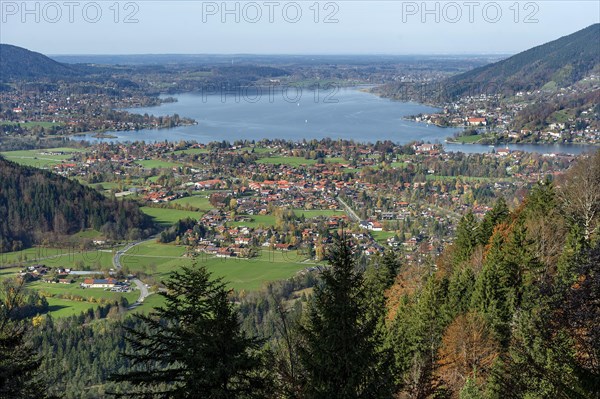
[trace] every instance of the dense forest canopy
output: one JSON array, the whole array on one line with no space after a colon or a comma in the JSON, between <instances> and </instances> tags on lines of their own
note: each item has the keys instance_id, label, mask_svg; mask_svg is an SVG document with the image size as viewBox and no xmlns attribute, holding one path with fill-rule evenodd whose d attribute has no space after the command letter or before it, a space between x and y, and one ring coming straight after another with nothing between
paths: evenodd
<instances>
[{"instance_id":1,"label":"dense forest canopy","mask_svg":"<svg viewBox=\"0 0 600 399\"><path fill-rule=\"evenodd\" d=\"M139 238L147 235L152 231L153 225L149 217L143 214L135 203L106 197L95 190L84 186L77 182L37 168L22 166L0 158L0 252L13 251L46 241L50 243L65 235L73 234L87 228L92 228L101 232L110 238Z\"/></svg>"}]
</instances>

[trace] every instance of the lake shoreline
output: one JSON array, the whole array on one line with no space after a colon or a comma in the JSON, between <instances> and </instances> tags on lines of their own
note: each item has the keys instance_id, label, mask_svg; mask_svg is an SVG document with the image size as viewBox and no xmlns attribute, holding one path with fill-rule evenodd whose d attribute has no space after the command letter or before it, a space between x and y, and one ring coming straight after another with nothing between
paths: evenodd
<instances>
[{"instance_id":1,"label":"lake shoreline","mask_svg":"<svg viewBox=\"0 0 600 399\"><path fill-rule=\"evenodd\" d=\"M330 91L303 89L296 93L279 91L253 99L238 92L210 94L196 93L169 94L177 101L164 102L157 106L124 109L129 112L140 114L149 113L160 116L177 114L195 120L196 124L171 128L143 129L136 131L103 131L112 138L98 138L89 135L82 137L91 142L124 142L143 141L147 142L182 141L205 143L220 141L275 139L285 139L294 141L326 138L352 140L363 143L389 140L400 145L416 141L445 144L450 150L458 150L457 146L462 144L449 143L446 139L454 133L463 132L463 128L432 125L410 119L411 115L434 112L438 109L427 105L384 98L372 92L372 84L334 89ZM535 149L528 147L529 151L571 152L572 148L542 147ZM489 152L489 146L470 145L468 152Z\"/></svg>"}]
</instances>

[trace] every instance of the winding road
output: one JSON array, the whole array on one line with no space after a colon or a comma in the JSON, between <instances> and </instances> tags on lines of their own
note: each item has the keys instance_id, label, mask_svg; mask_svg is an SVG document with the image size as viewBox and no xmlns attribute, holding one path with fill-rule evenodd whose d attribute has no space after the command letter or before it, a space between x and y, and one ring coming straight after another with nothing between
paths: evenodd
<instances>
[{"instance_id":1,"label":"winding road","mask_svg":"<svg viewBox=\"0 0 600 399\"><path fill-rule=\"evenodd\" d=\"M113 264L116 270L120 270L122 268L121 259L122 255L123 255L132 248L140 244L153 240L153 238L146 240L133 242L127 245L122 249L116 252L113 258ZM145 298L149 296L150 294L147 287L141 280L137 279L130 280L135 284L140 291L140 294L137 300L131 307L135 307L144 302Z\"/></svg>"}]
</instances>

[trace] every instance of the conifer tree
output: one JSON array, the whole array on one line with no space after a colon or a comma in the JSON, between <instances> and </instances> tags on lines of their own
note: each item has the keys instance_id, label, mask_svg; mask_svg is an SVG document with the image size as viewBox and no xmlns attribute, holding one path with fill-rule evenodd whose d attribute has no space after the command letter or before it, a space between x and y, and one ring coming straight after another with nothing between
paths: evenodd
<instances>
[{"instance_id":1,"label":"conifer tree","mask_svg":"<svg viewBox=\"0 0 600 399\"><path fill-rule=\"evenodd\" d=\"M3 284L0 293L0 398L23 399L38 399L49 398L46 387L39 374L39 368L41 364L41 358L26 337L27 332L29 327L25 320L19 320L19 306L22 302L24 294L22 279L20 283L12 284Z\"/></svg>"},{"instance_id":2,"label":"conifer tree","mask_svg":"<svg viewBox=\"0 0 600 399\"><path fill-rule=\"evenodd\" d=\"M264 397L265 381L260 374L262 363L256 352L260 343L257 339L248 337L241 331L237 313L228 298L228 293L221 279L211 280L210 275L204 267L183 267L181 271L174 272L166 282L167 292L161 293L166 299L166 304L147 315L136 315L143 323L143 327L132 328L126 327L127 338L133 350L125 354L134 367L128 372L114 377L118 381L127 381L137 388L127 396L155 397L223 399L236 398Z\"/></svg>"},{"instance_id":3,"label":"conifer tree","mask_svg":"<svg viewBox=\"0 0 600 399\"><path fill-rule=\"evenodd\" d=\"M454 258L453 262L455 265L469 260L475 248L479 241L479 230L477 220L472 212L469 212L461 218L457 227L456 234L456 238L454 244Z\"/></svg>"},{"instance_id":4,"label":"conifer tree","mask_svg":"<svg viewBox=\"0 0 600 399\"><path fill-rule=\"evenodd\" d=\"M300 360L306 372L305 398L351 399L356 398L382 398L391 396L391 379L388 374L389 368L382 360L382 355L379 349L383 340L376 332L376 320L368 316L362 274L355 270L355 257L346 238L342 236L336 240L329 254L330 268L324 271L322 276L323 284L315 288L313 299L310 303L306 320L301 328L303 343L300 348Z\"/></svg>"},{"instance_id":5,"label":"conifer tree","mask_svg":"<svg viewBox=\"0 0 600 399\"><path fill-rule=\"evenodd\" d=\"M499 197L494 206L490 211L486 213L479 227L479 231L478 235L479 243L486 246L489 240L492 235L494 227L498 224L503 222L507 219L509 214L509 210L505 200L503 197Z\"/></svg>"}]
</instances>

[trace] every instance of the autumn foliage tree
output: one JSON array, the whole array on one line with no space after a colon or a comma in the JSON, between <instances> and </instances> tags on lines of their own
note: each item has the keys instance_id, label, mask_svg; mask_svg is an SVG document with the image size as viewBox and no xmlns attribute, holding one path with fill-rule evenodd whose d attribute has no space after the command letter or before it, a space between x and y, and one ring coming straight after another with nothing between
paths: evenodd
<instances>
[{"instance_id":1,"label":"autumn foliage tree","mask_svg":"<svg viewBox=\"0 0 600 399\"><path fill-rule=\"evenodd\" d=\"M441 378L452 393L452 397L456 397L469 378L483 383L499 353L499 345L492 335L484 318L476 312L470 312L456 317L446 330L442 339L442 344L438 354L438 364L437 375Z\"/></svg>"}]
</instances>

